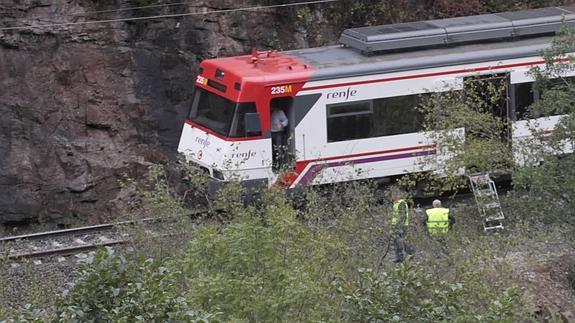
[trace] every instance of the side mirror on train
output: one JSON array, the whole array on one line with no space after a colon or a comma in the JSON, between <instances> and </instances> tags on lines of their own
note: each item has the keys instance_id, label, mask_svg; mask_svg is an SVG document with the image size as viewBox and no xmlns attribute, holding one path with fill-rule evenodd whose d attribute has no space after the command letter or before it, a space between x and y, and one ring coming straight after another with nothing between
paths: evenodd
<instances>
[{"instance_id":1,"label":"side mirror on train","mask_svg":"<svg viewBox=\"0 0 575 323\"><path fill-rule=\"evenodd\" d=\"M245 116L244 123L246 134L246 136L254 136L261 135L261 122L259 113L246 113Z\"/></svg>"}]
</instances>

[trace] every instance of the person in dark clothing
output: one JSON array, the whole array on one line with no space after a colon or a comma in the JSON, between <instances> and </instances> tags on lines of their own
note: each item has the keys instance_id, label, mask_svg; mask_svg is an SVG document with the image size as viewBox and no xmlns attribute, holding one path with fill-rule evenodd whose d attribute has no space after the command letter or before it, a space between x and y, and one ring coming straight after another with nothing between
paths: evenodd
<instances>
[{"instance_id":1,"label":"person in dark clothing","mask_svg":"<svg viewBox=\"0 0 575 323\"><path fill-rule=\"evenodd\" d=\"M272 151L272 161L273 169L277 171L285 162L286 146L286 136L285 132L289 121L282 109L276 106L272 106L271 123Z\"/></svg>"},{"instance_id":2,"label":"person in dark clothing","mask_svg":"<svg viewBox=\"0 0 575 323\"><path fill-rule=\"evenodd\" d=\"M394 191L392 194L393 205L392 206L391 229L391 238L393 243L395 254L395 262L399 263L403 262L405 253L412 255L414 252L413 248L406 243L405 239L409 229L410 217L410 209L408 203L401 195L400 191Z\"/></svg>"}]
</instances>

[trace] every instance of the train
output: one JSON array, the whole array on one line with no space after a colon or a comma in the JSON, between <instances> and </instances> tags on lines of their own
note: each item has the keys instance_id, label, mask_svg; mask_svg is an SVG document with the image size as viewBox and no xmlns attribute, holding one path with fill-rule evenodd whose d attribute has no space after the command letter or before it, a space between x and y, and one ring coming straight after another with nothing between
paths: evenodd
<instances>
[{"instance_id":1,"label":"train","mask_svg":"<svg viewBox=\"0 0 575 323\"><path fill-rule=\"evenodd\" d=\"M429 134L422 130L422 115L416 107L423 94L465 89L465 79L478 77L504 80L507 90L500 106L493 109L493 115L512 121L507 140L512 141L530 135L525 109L540 98L529 70L546 64L540 52L549 47L556 32L565 24L572 26L575 22L575 5L519 11L346 29L341 34L338 45L287 51L254 51L245 55L203 60L200 65L190 109L183 126L178 148L189 164L207 174L214 183L224 183L236 178L249 187L278 185L287 188L334 183L353 180L390 178L414 172L434 170L421 168L423 158L440 156L442 148L429 141ZM281 110L287 124L280 130L285 141L281 143L274 142L274 110ZM546 116L536 120L541 129L552 129L561 116ZM277 145L281 145L292 162L286 167L276 167L282 162Z\"/></svg>"}]
</instances>

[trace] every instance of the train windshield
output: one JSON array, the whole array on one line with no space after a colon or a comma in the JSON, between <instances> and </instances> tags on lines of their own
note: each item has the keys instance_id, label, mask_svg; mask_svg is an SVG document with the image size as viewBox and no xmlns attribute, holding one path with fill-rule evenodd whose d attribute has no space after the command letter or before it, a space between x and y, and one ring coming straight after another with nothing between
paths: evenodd
<instances>
[{"instance_id":1,"label":"train windshield","mask_svg":"<svg viewBox=\"0 0 575 323\"><path fill-rule=\"evenodd\" d=\"M220 96L200 88L196 88L191 110L190 115L190 119L196 123L213 131L222 135L227 136L229 135L233 119L236 104L232 101Z\"/></svg>"},{"instance_id":2,"label":"train windshield","mask_svg":"<svg viewBox=\"0 0 575 323\"><path fill-rule=\"evenodd\" d=\"M189 117L194 122L206 128L224 136L235 137L247 137L259 134L247 133L244 125L245 115L248 113L256 113L256 106L254 102L241 103L237 103L229 100L223 97L200 88L196 88Z\"/></svg>"}]
</instances>

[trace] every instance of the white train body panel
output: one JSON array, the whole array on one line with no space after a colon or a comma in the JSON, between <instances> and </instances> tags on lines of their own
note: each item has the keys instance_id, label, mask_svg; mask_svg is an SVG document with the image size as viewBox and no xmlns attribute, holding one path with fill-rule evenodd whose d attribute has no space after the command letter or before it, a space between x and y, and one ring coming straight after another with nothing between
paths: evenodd
<instances>
[{"instance_id":1,"label":"white train body panel","mask_svg":"<svg viewBox=\"0 0 575 323\"><path fill-rule=\"evenodd\" d=\"M326 114L326 105L350 101L349 95L334 99L332 93L354 93L352 100L357 101L452 90L462 90L464 77L490 74L509 73L512 85L514 81L525 82L534 82L529 76L530 62L541 62L541 57L530 57L519 59L479 63L462 66L455 66L398 73L367 76L348 79L311 82L299 93L304 95L319 93L321 97L295 130L297 161L309 163L292 186L322 184L361 179L395 176L413 172L428 171L441 171L431 168L439 163L426 163L424 158L449 158L449 153L439 154L441 147L435 147L425 133L421 132L353 140L331 143L327 143ZM532 138L524 125L528 121L515 121L513 138ZM541 118L538 128L552 129L560 116L555 116L550 118ZM345 86L306 91L306 88L323 87L341 83ZM409 78L396 81L378 82L379 79ZM459 129L458 135L464 140L464 129ZM371 83L347 86L351 83L356 84L365 82ZM448 72L449 76L440 75Z\"/></svg>"},{"instance_id":2,"label":"white train body panel","mask_svg":"<svg viewBox=\"0 0 575 323\"><path fill-rule=\"evenodd\" d=\"M224 178L219 180L228 180L234 176L238 176L239 179L246 180L267 178L271 176L271 144L269 139L242 141L227 141L211 134L199 128L186 123L183 129L178 149L179 152L183 153L188 162L199 166L214 176L213 171L216 170L222 172Z\"/></svg>"}]
</instances>

